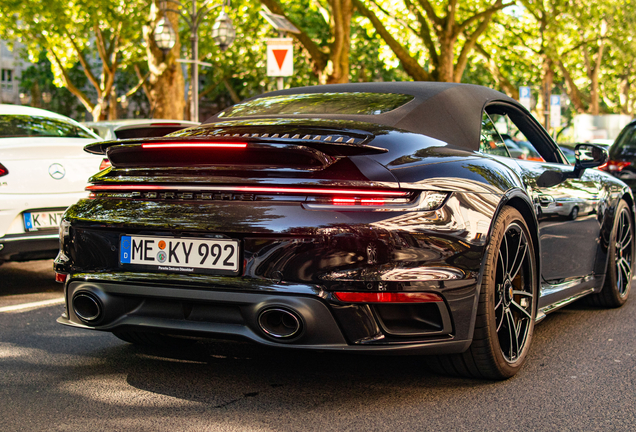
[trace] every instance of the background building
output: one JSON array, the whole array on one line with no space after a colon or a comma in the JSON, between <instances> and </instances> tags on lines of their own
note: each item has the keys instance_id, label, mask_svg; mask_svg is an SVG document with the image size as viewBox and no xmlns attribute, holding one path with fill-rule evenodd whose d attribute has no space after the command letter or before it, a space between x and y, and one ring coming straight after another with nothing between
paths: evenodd
<instances>
[{"instance_id":1,"label":"background building","mask_svg":"<svg viewBox=\"0 0 636 432\"><path fill-rule=\"evenodd\" d=\"M19 43L14 43L14 51L10 50L6 41L0 40L0 103L21 104L19 85L21 75L23 70L32 64L20 58L18 54L20 47Z\"/></svg>"}]
</instances>

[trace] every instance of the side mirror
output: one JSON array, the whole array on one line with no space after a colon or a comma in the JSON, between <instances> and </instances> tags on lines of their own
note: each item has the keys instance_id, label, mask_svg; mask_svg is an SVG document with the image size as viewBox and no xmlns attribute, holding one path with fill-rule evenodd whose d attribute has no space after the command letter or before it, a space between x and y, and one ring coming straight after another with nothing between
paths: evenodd
<instances>
[{"instance_id":1,"label":"side mirror","mask_svg":"<svg viewBox=\"0 0 636 432\"><path fill-rule=\"evenodd\" d=\"M547 170L537 179L537 186L544 188L548 188L559 184L569 178L580 178L585 169L598 167L606 163L609 159L609 155L606 149L600 146L589 144L578 144L575 148L575 164L573 172L566 172Z\"/></svg>"},{"instance_id":2,"label":"side mirror","mask_svg":"<svg viewBox=\"0 0 636 432\"><path fill-rule=\"evenodd\" d=\"M576 178L580 177L585 169L598 167L604 164L610 159L607 151L605 148L591 144L578 144L575 148L575 166L574 173Z\"/></svg>"}]
</instances>

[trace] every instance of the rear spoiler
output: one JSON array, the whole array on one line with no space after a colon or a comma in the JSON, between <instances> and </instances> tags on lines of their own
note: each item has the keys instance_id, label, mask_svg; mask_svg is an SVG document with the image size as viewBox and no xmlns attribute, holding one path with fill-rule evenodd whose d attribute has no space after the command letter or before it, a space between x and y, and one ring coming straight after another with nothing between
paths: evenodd
<instances>
[{"instance_id":1,"label":"rear spoiler","mask_svg":"<svg viewBox=\"0 0 636 432\"><path fill-rule=\"evenodd\" d=\"M343 156L366 155L384 153L389 151L385 148L369 145L375 136L371 133L362 131L322 130L318 131L314 130L303 133L246 133L198 135L198 129L189 129L187 135L152 138L119 140L95 142L84 147L87 153L106 155L109 148L115 150L116 146L127 147L140 146L152 144L159 145L189 144L193 146L199 144L203 147L213 144L222 144L245 143L248 147L262 145L288 146L292 148L300 146L314 149L333 157Z\"/></svg>"}]
</instances>

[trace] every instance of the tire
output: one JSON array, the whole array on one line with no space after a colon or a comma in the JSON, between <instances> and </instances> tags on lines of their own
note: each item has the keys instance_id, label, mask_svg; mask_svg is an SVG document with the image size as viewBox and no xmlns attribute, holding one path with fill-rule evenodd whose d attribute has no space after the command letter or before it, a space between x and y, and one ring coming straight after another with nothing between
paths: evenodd
<instances>
[{"instance_id":1,"label":"tire","mask_svg":"<svg viewBox=\"0 0 636 432\"><path fill-rule=\"evenodd\" d=\"M144 346L148 346L166 348L184 348L193 345L197 341L190 339L185 339L158 333L131 331L112 331L113 335L124 341L135 345Z\"/></svg>"},{"instance_id":2,"label":"tire","mask_svg":"<svg viewBox=\"0 0 636 432\"><path fill-rule=\"evenodd\" d=\"M479 298L473 340L468 350L464 353L434 357L430 363L434 370L446 374L498 380L510 378L518 372L525 362L532 339L538 300L538 282L536 274L536 260L533 241L526 223L521 214L513 207L505 207L495 221L491 239L486 251L484 271Z\"/></svg>"},{"instance_id":3,"label":"tire","mask_svg":"<svg viewBox=\"0 0 636 432\"><path fill-rule=\"evenodd\" d=\"M569 215L569 219L571 220L575 220L578 216L579 212L579 210L577 206L575 206L571 211Z\"/></svg>"},{"instance_id":4,"label":"tire","mask_svg":"<svg viewBox=\"0 0 636 432\"><path fill-rule=\"evenodd\" d=\"M618 204L608 250L608 260L604 285L600 292L587 297L588 303L597 306L611 308L620 307L627 301L632 283L635 250L633 218L626 202L622 200Z\"/></svg>"}]
</instances>

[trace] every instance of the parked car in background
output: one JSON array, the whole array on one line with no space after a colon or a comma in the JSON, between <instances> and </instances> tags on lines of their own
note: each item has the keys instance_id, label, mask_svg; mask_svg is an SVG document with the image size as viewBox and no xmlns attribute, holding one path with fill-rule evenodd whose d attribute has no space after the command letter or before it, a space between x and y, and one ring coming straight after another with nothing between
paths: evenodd
<instances>
[{"instance_id":1,"label":"parked car in background","mask_svg":"<svg viewBox=\"0 0 636 432\"><path fill-rule=\"evenodd\" d=\"M540 208L538 209L540 212L539 216L559 216L566 217L570 220L575 220L579 215L583 215L595 212L598 205L598 200L593 197L589 199L581 199L573 196L561 197L554 197L548 194L541 194L539 197Z\"/></svg>"},{"instance_id":2,"label":"parked car in background","mask_svg":"<svg viewBox=\"0 0 636 432\"><path fill-rule=\"evenodd\" d=\"M58 240L59 223L63 213L68 206L87 196L85 189L89 177L98 171L102 157L83 152L84 146L101 140L97 135L72 119L46 110L12 105L0 105L0 261L22 261L34 259L54 258L59 247Z\"/></svg>"},{"instance_id":3,"label":"parked car in background","mask_svg":"<svg viewBox=\"0 0 636 432\"><path fill-rule=\"evenodd\" d=\"M163 136L182 129L199 125L201 123L182 120L146 119L123 119L121 120L89 122L83 122L84 125L106 140L153 137Z\"/></svg>"},{"instance_id":4,"label":"parked car in background","mask_svg":"<svg viewBox=\"0 0 636 432\"><path fill-rule=\"evenodd\" d=\"M518 159L537 161L544 161L542 157L528 141L520 140L515 140L505 134L502 134L502 137L511 157Z\"/></svg>"},{"instance_id":5,"label":"parked car in background","mask_svg":"<svg viewBox=\"0 0 636 432\"><path fill-rule=\"evenodd\" d=\"M550 136L522 105L498 91L474 85L425 82L379 82L293 88L262 95L228 108L201 125L163 137L93 143L85 150L111 159L112 166L91 178L90 196L68 209L61 224L61 250L55 262L56 279L65 282L66 309L57 322L78 328L110 332L125 341L138 344L182 344L199 337L242 339L273 347L344 352L432 354L429 363L437 370L470 377L505 379L517 373L529 355L534 325L549 313L584 296L597 306L618 307L628 301L634 256L634 196L624 182L594 168L607 161L607 151L591 144L577 146L575 166L570 165ZM537 218L541 194L585 202L591 214L555 223ZM511 158L503 134L530 144L541 160Z\"/></svg>"},{"instance_id":6,"label":"parked car in background","mask_svg":"<svg viewBox=\"0 0 636 432\"><path fill-rule=\"evenodd\" d=\"M606 171L619 178L629 185L634 190L636 190L636 119L625 126L609 149L609 161L599 169Z\"/></svg>"}]
</instances>

